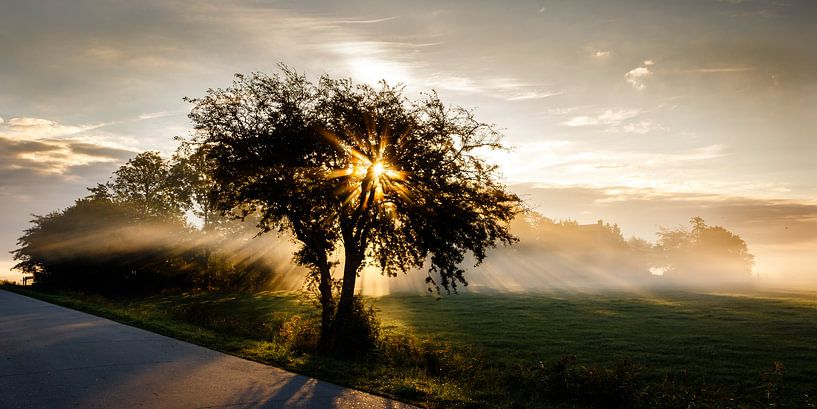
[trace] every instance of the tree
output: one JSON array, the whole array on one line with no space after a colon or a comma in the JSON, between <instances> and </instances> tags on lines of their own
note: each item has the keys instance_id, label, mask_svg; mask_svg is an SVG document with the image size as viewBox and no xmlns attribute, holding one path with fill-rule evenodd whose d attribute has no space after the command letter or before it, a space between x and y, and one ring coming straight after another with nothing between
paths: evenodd
<instances>
[{"instance_id":1,"label":"tree","mask_svg":"<svg viewBox=\"0 0 817 409\"><path fill-rule=\"evenodd\" d=\"M348 322L353 318L355 281L363 265L371 262L389 276L431 263L426 280L430 285L456 291L458 284L468 285L461 264L467 251L480 263L487 249L499 243L511 244L515 239L508 231L507 224L520 209L521 201L496 180L496 167L488 164L478 155L481 150L501 148L499 133L492 126L476 121L472 112L460 107L446 107L433 92L415 103L404 98L402 87L357 85L350 80L323 77L315 84L284 66L280 75L238 75L230 88L209 90L203 98L187 99L195 105L189 115L214 164L214 197L219 208L246 216L259 211L261 232L276 230L290 232L300 244L295 261L309 268L318 285L322 315L321 337L323 346L342 347ZM339 280L332 279L335 252L342 254L343 268ZM336 283L340 288L339 300L335 303L332 287Z\"/></svg>"},{"instance_id":2,"label":"tree","mask_svg":"<svg viewBox=\"0 0 817 409\"><path fill-rule=\"evenodd\" d=\"M752 267L754 263L754 256L750 254L746 242L739 236L720 226L708 226L701 217L692 217L690 221L690 229L663 229L658 233L659 237L657 249L667 269L664 275L671 279L676 278L691 284L700 283L723 283L743 281L748 280L751 276Z\"/></svg>"},{"instance_id":3,"label":"tree","mask_svg":"<svg viewBox=\"0 0 817 409\"><path fill-rule=\"evenodd\" d=\"M185 209L189 208L189 191L181 179L185 176L179 172L180 168L164 160L157 151L148 151L136 155L116 171L109 186L112 191L112 197L119 201L129 203L139 209L144 216L180 217Z\"/></svg>"},{"instance_id":4,"label":"tree","mask_svg":"<svg viewBox=\"0 0 817 409\"><path fill-rule=\"evenodd\" d=\"M53 288L67 288L105 293L125 294L152 290L179 284L179 280L185 279L184 266L189 264L182 244L189 235L188 229L180 222L157 217L145 217L141 209L126 203L113 201L101 195L103 191L97 186L89 197L77 200L74 205L60 211L56 211L44 216L36 216L31 225L18 240L19 248L14 251L14 259L18 261L14 268L33 276L35 284Z\"/></svg>"},{"instance_id":5,"label":"tree","mask_svg":"<svg viewBox=\"0 0 817 409\"><path fill-rule=\"evenodd\" d=\"M187 199L189 210L202 221L202 232L208 233L216 228L221 220L214 205L211 193L214 189L214 183L212 176L215 164L211 159L207 157L207 153L203 146L197 144L193 141L182 140L172 159L170 171L175 177L175 182L180 185L175 191L184 192L181 196Z\"/></svg>"}]
</instances>

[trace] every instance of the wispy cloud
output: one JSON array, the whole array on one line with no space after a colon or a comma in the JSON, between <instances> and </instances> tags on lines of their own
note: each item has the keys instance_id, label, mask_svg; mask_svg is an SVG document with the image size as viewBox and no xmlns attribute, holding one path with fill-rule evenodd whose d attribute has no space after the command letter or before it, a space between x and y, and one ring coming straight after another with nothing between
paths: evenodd
<instances>
[{"instance_id":1,"label":"wispy cloud","mask_svg":"<svg viewBox=\"0 0 817 409\"><path fill-rule=\"evenodd\" d=\"M702 216L713 224L724 224L751 238L751 244L817 243L817 202L811 202L775 199L760 199L726 194L695 192L674 192L645 187L619 186L596 186L578 185L566 186L542 184L516 185L516 190L536 197L536 202L547 203L573 199L577 208L587 208L592 213L614 215L614 219L626 226L628 219L643 217L656 219L655 225L671 226L677 222L684 223L692 216Z\"/></svg>"},{"instance_id":2,"label":"wispy cloud","mask_svg":"<svg viewBox=\"0 0 817 409\"><path fill-rule=\"evenodd\" d=\"M627 133L644 134L656 131L661 131L666 130L666 128L649 120L639 120L641 121L627 123L622 125L619 129L624 132Z\"/></svg>"},{"instance_id":3,"label":"wispy cloud","mask_svg":"<svg viewBox=\"0 0 817 409\"><path fill-rule=\"evenodd\" d=\"M562 91L543 84L529 81L497 72L488 75L467 70L454 71L440 67L436 62L438 57L430 58L446 48L434 34L404 36L394 33L386 36L376 28L377 23L390 22L398 17L366 19L358 18L349 19L330 17L318 17L275 8L262 8L251 7L235 12L233 18L242 22L241 26L256 33L259 40L270 37L268 20L276 20L283 29L267 41L275 44L291 35L286 48L298 43L299 48L312 50L315 59L329 58L333 62L328 67L330 74L350 75L357 81L375 83L384 79L392 83L402 83L414 89L423 90L430 88L486 96L508 101L536 100L561 95Z\"/></svg>"},{"instance_id":4,"label":"wispy cloud","mask_svg":"<svg viewBox=\"0 0 817 409\"><path fill-rule=\"evenodd\" d=\"M167 117L180 114L183 111L160 111L158 112L154 112L141 114L137 117L139 121L140 120L147 120Z\"/></svg>"},{"instance_id":5,"label":"wispy cloud","mask_svg":"<svg viewBox=\"0 0 817 409\"><path fill-rule=\"evenodd\" d=\"M336 56L357 81L373 83L384 79L390 82L413 83L416 77L415 72L419 67L418 63L409 58L412 53L421 48L433 46L433 43L416 44L404 42L371 41L363 40L346 41L328 42L322 46L323 51Z\"/></svg>"},{"instance_id":6,"label":"wispy cloud","mask_svg":"<svg viewBox=\"0 0 817 409\"><path fill-rule=\"evenodd\" d=\"M438 73L424 81L426 86L459 92L483 95L511 101L542 99L562 95L562 91L551 90L544 86L511 78L475 78L449 75Z\"/></svg>"},{"instance_id":7,"label":"wispy cloud","mask_svg":"<svg viewBox=\"0 0 817 409\"><path fill-rule=\"evenodd\" d=\"M103 126L105 124L85 125L66 125L48 119L25 117L17 117L0 124L0 157L2 161L0 167L3 171L29 171L41 174L67 174L72 167L89 165L93 163L121 161L132 154L134 150L95 138L78 135Z\"/></svg>"},{"instance_id":8,"label":"wispy cloud","mask_svg":"<svg viewBox=\"0 0 817 409\"><path fill-rule=\"evenodd\" d=\"M336 20L340 23L345 24L374 24L383 22L390 21L397 19L397 16L382 18L372 19L342 19Z\"/></svg>"},{"instance_id":9,"label":"wispy cloud","mask_svg":"<svg viewBox=\"0 0 817 409\"><path fill-rule=\"evenodd\" d=\"M752 71L757 70L757 67L719 67L715 68L701 68L697 69L687 70L687 72L700 73L731 73Z\"/></svg>"},{"instance_id":10,"label":"wispy cloud","mask_svg":"<svg viewBox=\"0 0 817 409\"><path fill-rule=\"evenodd\" d=\"M78 125L64 125L57 122L41 118L21 117L9 118L6 123L0 120L0 136L6 136L14 138L30 139L62 137L69 136L101 127L106 124Z\"/></svg>"},{"instance_id":11,"label":"wispy cloud","mask_svg":"<svg viewBox=\"0 0 817 409\"><path fill-rule=\"evenodd\" d=\"M768 19L772 18L781 17L779 15L771 11L764 9L759 10L745 11L727 12L723 14L729 17L738 18L759 18Z\"/></svg>"},{"instance_id":12,"label":"wispy cloud","mask_svg":"<svg viewBox=\"0 0 817 409\"><path fill-rule=\"evenodd\" d=\"M635 109L625 109L608 109L596 115L585 115L575 116L564 122L562 124L567 126L574 127L599 126L599 125L616 126L620 125L624 121L633 118L639 115L642 111Z\"/></svg>"}]
</instances>

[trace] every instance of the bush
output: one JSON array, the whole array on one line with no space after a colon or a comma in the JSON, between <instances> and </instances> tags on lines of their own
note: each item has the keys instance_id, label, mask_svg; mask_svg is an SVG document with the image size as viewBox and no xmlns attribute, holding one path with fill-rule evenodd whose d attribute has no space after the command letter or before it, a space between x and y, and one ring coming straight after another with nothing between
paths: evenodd
<instances>
[{"instance_id":1,"label":"bush","mask_svg":"<svg viewBox=\"0 0 817 409\"><path fill-rule=\"evenodd\" d=\"M542 367L544 378L544 388L547 395L558 401L569 401L581 403L596 407L613 408L630 408L635 406L639 399L638 369L627 361L620 362L611 368L579 365L573 355L562 359L548 369Z\"/></svg>"},{"instance_id":2,"label":"bush","mask_svg":"<svg viewBox=\"0 0 817 409\"><path fill-rule=\"evenodd\" d=\"M320 316L314 315L303 317L299 315L295 315L288 320L283 322L278 331L277 341L288 350L294 353L299 354L316 351L318 347L320 338Z\"/></svg>"},{"instance_id":3,"label":"bush","mask_svg":"<svg viewBox=\"0 0 817 409\"><path fill-rule=\"evenodd\" d=\"M380 337L380 323L376 316L376 312L374 308L365 304L361 296L355 296L352 306L352 311L351 315L342 321L333 323L334 333L330 344L326 345L327 349L336 353L342 356L354 358L363 356L375 351Z\"/></svg>"},{"instance_id":4,"label":"bush","mask_svg":"<svg viewBox=\"0 0 817 409\"><path fill-rule=\"evenodd\" d=\"M379 340L376 351L378 360L385 365L401 368L415 368L420 369L430 376L458 376L470 371L481 364L482 358L476 351L463 351L455 349L448 343L426 340L421 340L402 333L391 333L383 335Z\"/></svg>"},{"instance_id":5,"label":"bush","mask_svg":"<svg viewBox=\"0 0 817 409\"><path fill-rule=\"evenodd\" d=\"M259 340L271 340L276 337L284 319L283 316L275 314L241 316L224 311L222 307L215 304L191 301L185 304L173 306L170 311L174 318L225 334L236 335Z\"/></svg>"}]
</instances>

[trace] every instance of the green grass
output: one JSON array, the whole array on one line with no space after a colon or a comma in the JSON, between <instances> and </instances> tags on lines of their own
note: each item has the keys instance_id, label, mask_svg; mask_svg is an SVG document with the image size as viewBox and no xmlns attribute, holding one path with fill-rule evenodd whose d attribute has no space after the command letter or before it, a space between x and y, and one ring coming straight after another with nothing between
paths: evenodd
<instances>
[{"instance_id":1,"label":"green grass","mask_svg":"<svg viewBox=\"0 0 817 409\"><path fill-rule=\"evenodd\" d=\"M566 355L575 355L579 362L608 366L627 359L641 368L645 376L657 381L669 373L685 372L708 382L740 391L758 385L760 376L778 362L784 365L787 385L817 394L817 298L814 294L788 295L721 295L669 292L654 295L613 294L601 295L460 294L437 301L429 297L403 296L385 296L376 301L385 328L399 328L419 336L461 345L469 345L482 350L487 360L516 364L527 364L540 361L552 362Z\"/></svg>"},{"instance_id":2,"label":"green grass","mask_svg":"<svg viewBox=\"0 0 817 409\"><path fill-rule=\"evenodd\" d=\"M176 293L126 300L112 300L95 296L33 292L17 287L11 289L237 355L383 395L431 407L608 407L610 396L628 395L641 407L725 407L768 407L779 394L787 407L808 407L817 390L817 297L813 294L771 294L727 295L674 292L635 295L622 293L601 295L481 293L453 295L438 301L432 296L392 295L370 300L378 310L385 336L382 349L365 360L340 360L297 348L309 340L309 323L314 324L315 307L291 292L269 292L254 294L226 293ZM575 356L575 362L568 360L567 371L554 364L566 356ZM785 368L782 374L772 371L776 361ZM292 338L306 333L306 340Z\"/></svg>"}]
</instances>

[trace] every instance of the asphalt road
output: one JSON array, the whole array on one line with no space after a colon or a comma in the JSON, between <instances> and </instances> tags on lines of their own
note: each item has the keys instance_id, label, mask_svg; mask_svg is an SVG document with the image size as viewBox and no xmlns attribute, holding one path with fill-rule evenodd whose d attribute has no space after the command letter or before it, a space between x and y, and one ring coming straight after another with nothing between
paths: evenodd
<instances>
[{"instance_id":1,"label":"asphalt road","mask_svg":"<svg viewBox=\"0 0 817 409\"><path fill-rule=\"evenodd\" d=\"M0 408L276 408L413 408L408 405L364 393L225 354L94 316L5 291L0 290Z\"/></svg>"}]
</instances>

